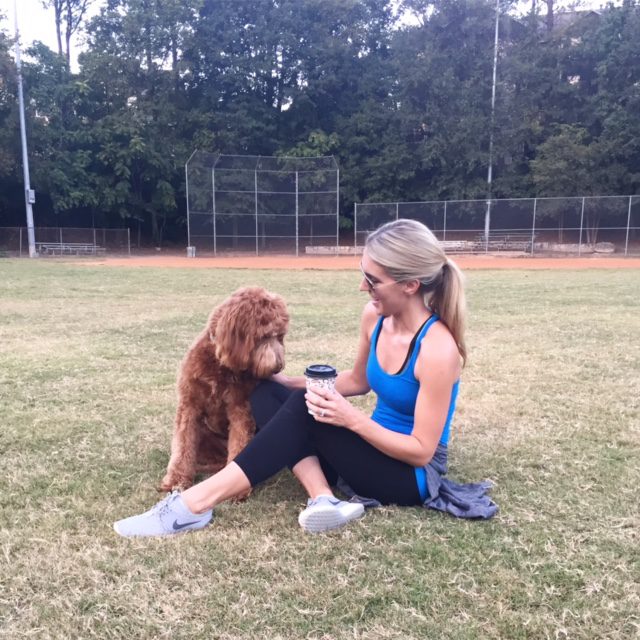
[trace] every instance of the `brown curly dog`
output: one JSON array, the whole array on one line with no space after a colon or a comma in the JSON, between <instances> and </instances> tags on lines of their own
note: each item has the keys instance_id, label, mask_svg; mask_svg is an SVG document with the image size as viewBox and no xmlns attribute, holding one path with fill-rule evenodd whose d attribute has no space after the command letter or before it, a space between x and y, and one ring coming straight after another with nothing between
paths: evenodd
<instances>
[{"instance_id":1,"label":"brown curly dog","mask_svg":"<svg viewBox=\"0 0 640 640\"><path fill-rule=\"evenodd\" d=\"M171 455L167 470L160 487L164 491L187 488L193 484L196 473L214 473L231 461L246 445L255 433L255 423L251 413L249 398L258 381L282 370L284 366L284 338L288 328L289 316L284 299L259 287L247 287L238 290L212 312L205 328L190 348L182 362L178 378L178 404L171 446Z\"/></svg>"}]
</instances>

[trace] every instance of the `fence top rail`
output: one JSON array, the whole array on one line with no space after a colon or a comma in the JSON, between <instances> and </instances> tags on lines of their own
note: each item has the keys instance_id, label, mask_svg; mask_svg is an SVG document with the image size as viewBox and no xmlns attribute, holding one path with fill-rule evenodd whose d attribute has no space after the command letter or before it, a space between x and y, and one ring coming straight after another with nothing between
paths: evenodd
<instances>
[{"instance_id":1,"label":"fence top rail","mask_svg":"<svg viewBox=\"0 0 640 640\"><path fill-rule=\"evenodd\" d=\"M486 203L521 201L550 200L572 200L616 198L640 198L640 194L631 194L627 195L614 195L592 196L557 196L535 197L509 198L494 198L457 200L417 201L368 202L362 203L354 203L356 207L361 206L387 205L432 204L459 203L479 203L488 204Z\"/></svg>"},{"instance_id":2,"label":"fence top rail","mask_svg":"<svg viewBox=\"0 0 640 640\"><path fill-rule=\"evenodd\" d=\"M306 169L299 170L293 169L280 169L278 170L274 169L252 168L244 168L214 167L216 166L210 168L217 172L227 171L230 172L270 173L290 175L292 174L317 173L321 173L325 172L330 173L335 173L338 169L328 168Z\"/></svg>"},{"instance_id":3,"label":"fence top rail","mask_svg":"<svg viewBox=\"0 0 640 640\"><path fill-rule=\"evenodd\" d=\"M527 234L531 236L532 233L539 234L558 231L558 226L543 226L535 228L535 230L530 227L492 227L490 231L490 236L497 235L504 235ZM435 233L440 233L444 231L454 234L464 234L468 235L475 234L484 236L484 229L478 226L474 228L468 227L449 229L434 226L429 228ZM617 226L598 226L599 231L612 231L627 230L627 225L621 225ZM562 228L564 232L579 232L581 228L578 226L566 226ZM357 234L367 234L371 232L371 229L358 229ZM640 226L629 226L629 230L640 230ZM586 224L581 229L587 229Z\"/></svg>"},{"instance_id":4,"label":"fence top rail","mask_svg":"<svg viewBox=\"0 0 640 640\"><path fill-rule=\"evenodd\" d=\"M333 155L325 156L306 156L302 157L288 156L235 155L231 154L211 154L204 152L205 156L208 160L207 164L213 169L219 170L223 168L236 171L275 171L267 167L271 166L280 167L284 165L293 166L287 171L315 171L319 170L332 171L338 171L337 161ZM187 162L187 164L191 161L194 155L193 153ZM303 169L310 166L315 167L311 169ZM224 168L223 164L232 165ZM233 166L235 164L240 166Z\"/></svg>"},{"instance_id":5,"label":"fence top rail","mask_svg":"<svg viewBox=\"0 0 640 640\"><path fill-rule=\"evenodd\" d=\"M66 231L92 231L121 232L125 232L129 231L128 227L111 228L103 227L71 227L59 226L53 227L37 226L37 225L33 228L38 231L53 230L57 231L61 230ZM0 229L27 229L24 225L19 225L15 226L10 226L0 227Z\"/></svg>"}]
</instances>

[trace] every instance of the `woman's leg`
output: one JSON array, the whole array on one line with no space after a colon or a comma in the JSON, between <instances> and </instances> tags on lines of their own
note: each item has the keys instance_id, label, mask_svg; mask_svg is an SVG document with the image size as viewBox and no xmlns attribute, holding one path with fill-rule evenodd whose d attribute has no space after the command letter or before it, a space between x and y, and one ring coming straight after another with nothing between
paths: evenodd
<instances>
[{"instance_id":1,"label":"woman's leg","mask_svg":"<svg viewBox=\"0 0 640 640\"><path fill-rule=\"evenodd\" d=\"M181 495L186 506L193 514L203 514L222 502L247 492L251 486L247 477L237 464L231 462L219 472L183 491Z\"/></svg>"},{"instance_id":2,"label":"woman's leg","mask_svg":"<svg viewBox=\"0 0 640 640\"><path fill-rule=\"evenodd\" d=\"M333 492L330 485L321 462L317 456L310 456L301 460L291 468L293 473L305 490L308 496L312 499L322 496L333 496Z\"/></svg>"},{"instance_id":3,"label":"woman's leg","mask_svg":"<svg viewBox=\"0 0 640 640\"><path fill-rule=\"evenodd\" d=\"M267 479L286 467L292 468L305 488L315 497L326 493L325 500L333 499L334 503L321 505L322 528L306 527L313 531L339 526L363 514L362 505L352 505L335 500L323 474L310 437L311 430L316 423L312 416L307 413L303 390L291 394L268 422L258 431L253 439L233 461L218 473L195 485L181 494L172 494L145 513L118 521L114 525L115 530L122 536L161 536L204 527L211 521L213 507L223 501L239 494ZM327 527L327 513L331 518Z\"/></svg>"},{"instance_id":4,"label":"woman's leg","mask_svg":"<svg viewBox=\"0 0 640 640\"><path fill-rule=\"evenodd\" d=\"M183 496L188 505L199 511L210 509L217 504L265 481L286 467L290 467L312 499L322 495L333 495L320 466L317 455L321 454L337 472L358 494L378 500L384 504L416 505L422 503L413 467L384 454L349 430L317 422L308 412L302 390L291 393L276 413L228 467L184 492Z\"/></svg>"},{"instance_id":5,"label":"woman's leg","mask_svg":"<svg viewBox=\"0 0 640 640\"><path fill-rule=\"evenodd\" d=\"M278 412L295 391L269 380L265 380L260 382L253 392L250 399L252 412L256 425L256 431L260 431ZM317 460L309 461L299 468L297 466L291 469L294 474L305 488L311 497L327 492L331 492L330 486L337 482L338 475L322 456L317 456ZM309 419L306 405L300 410L300 415L305 421ZM317 467L318 461L321 469L321 474ZM322 481L319 476L323 476ZM319 488L321 482L323 486Z\"/></svg>"},{"instance_id":6,"label":"woman's leg","mask_svg":"<svg viewBox=\"0 0 640 640\"><path fill-rule=\"evenodd\" d=\"M255 388L250 397L251 410L256 424L256 431L260 431L275 415L293 392L293 390L287 388L283 385L270 380L263 380Z\"/></svg>"},{"instance_id":7,"label":"woman's leg","mask_svg":"<svg viewBox=\"0 0 640 640\"><path fill-rule=\"evenodd\" d=\"M412 505L419 505L423 503L418 486L414 467L384 454L354 433L344 428L324 424L313 431L313 442L317 449L329 462L343 480L358 494L364 497L376 499L383 504Z\"/></svg>"},{"instance_id":8,"label":"woman's leg","mask_svg":"<svg viewBox=\"0 0 640 640\"><path fill-rule=\"evenodd\" d=\"M273 476L285 467L291 467L311 497L309 505L300 515L300 524L308 531L317 532L341 526L365 513L362 505L347 503L335 499L323 473L316 455L317 450L321 451L355 490L366 495L368 485L360 482L360 478L368 475L379 476L382 470L358 460L358 454L363 445L377 451L365 442L347 430L317 423L307 410L303 391L297 391L290 394L277 412L261 429L235 460L218 473L185 491L182 495L172 494L148 512L115 523L114 527L119 534L127 536L150 536L165 535L203 527L211 520L213 507L223 501L241 493ZM369 495L383 501L404 503L396 498L385 500L380 491ZM344 440L345 434L350 436L349 442ZM339 447L347 446L344 452ZM351 466L358 470L352 473ZM335 459L339 466L333 464Z\"/></svg>"}]
</instances>

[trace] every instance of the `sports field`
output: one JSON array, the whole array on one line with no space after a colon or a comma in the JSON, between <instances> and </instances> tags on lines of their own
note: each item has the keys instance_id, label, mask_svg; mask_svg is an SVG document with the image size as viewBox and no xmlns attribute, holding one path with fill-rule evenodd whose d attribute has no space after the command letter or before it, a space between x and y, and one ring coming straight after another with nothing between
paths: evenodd
<instances>
[{"instance_id":1,"label":"sports field","mask_svg":"<svg viewBox=\"0 0 640 640\"><path fill-rule=\"evenodd\" d=\"M451 443L451 477L460 480L492 479L501 513L491 522L466 522L417 508L379 508L342 531L314 537L301 532L296 519L305 496L287 471L256 491L247 502L219 507L213 525L204 531L164 540L124 540L111 531L112 521L150 507L159 497L155 490L166 466L175 402L175 376L181 358L213 307L238 286L257 283L285 296L291 312L287 372L298 375L311 360L347 367L354 356L360 311L367 297L358 291L357 264L335 270L200 268L121 265L105 266L99 262L2 260L0 269L0 637L13 638L367 639L484 638L632 638L640 636L640 576L638 488L640 481L640 268L629 261L626 268L468 270L469 352Z\"/></svg>"}]
</instances>

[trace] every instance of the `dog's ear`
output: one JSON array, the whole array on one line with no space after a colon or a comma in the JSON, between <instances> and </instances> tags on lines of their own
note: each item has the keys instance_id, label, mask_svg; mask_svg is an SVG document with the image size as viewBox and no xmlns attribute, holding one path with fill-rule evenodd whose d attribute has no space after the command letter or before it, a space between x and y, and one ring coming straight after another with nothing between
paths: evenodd
<instances>
[{"instance_id":1,"label":"dog's ear","mask_svg":"<svg viewBox=\"0 0 640 640\"><path fill-rule=\"evenodd\" d=\"M253 315L252 300L240 290L234 294L215 310L209 321L209 330L214 343L216 355L222 365L234 371L243 371L249 369L252 353L255 347L251 319Z\"/></svg>"}]
</instances>

